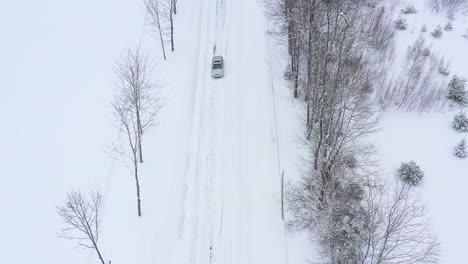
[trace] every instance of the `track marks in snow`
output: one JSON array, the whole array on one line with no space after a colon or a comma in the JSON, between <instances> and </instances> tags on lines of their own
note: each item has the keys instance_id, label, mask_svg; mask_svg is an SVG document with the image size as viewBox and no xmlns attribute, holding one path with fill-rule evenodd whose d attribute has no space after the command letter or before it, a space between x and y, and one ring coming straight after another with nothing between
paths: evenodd
<instances>
[{"instance_id":1,"label":"track marks in snow","mask_svg":"<svg viewBox=\"0 0 468 264\"><path fill-rule=\"evenodd\" d=\"M191 135L189 152L186 156L186 174L187 190L184 200L185 207L181 223L180 234L181 240L189 252L187 261L194 264L221 263L252 263L260 261L271 263L284 263L284 252L279 240L283 231L279 217L279 208L276 204L278 186L276 148L275 124L272 112L272 92L266 62L264 31L262 13L254 0L201 0L200 5L197 51L194 57L192 104L189 110L193 118L190 130ZM213 54L225 56L225 76L221 79L212 79L210 72L211 59Z\"/></svg>"},{"instance_id":2,"label":"track marks in snow","mask_svg":"<svg viewBox=\"0 0 468 264\"><path fill-rule=\"evenodd\" d=\"M179 220L178 229L178 233L179 239L183 239L182 238L184 231L184 227L186 223L187 211L187 206L188 182L188 175L192 165L193 161L192 155L194 151L194 141L196 137L195 133L196 129L197 122L196 111L196 107L200 105L197 102L197 93L199 90L196 85L192 90L191 96L192 100L188 110L192 117L192 121L188 133L191 137L189 144L190 144L190 148L188 152L185 157L185 182L182 193L180 201L183 209ZM200 49L203 44L200 37L203 31L204 19L205 16L194 16L196 19L195 23L199 25L197 29L197 36L200 38L196 42L196 47L193 62L195 62L193 69L193 72L191 80L189 84L197 84L200 75L198 62L200 61L201 53ZM205 14L205 1L200 1L198 14Z\"/></svg>"}]
</instances>

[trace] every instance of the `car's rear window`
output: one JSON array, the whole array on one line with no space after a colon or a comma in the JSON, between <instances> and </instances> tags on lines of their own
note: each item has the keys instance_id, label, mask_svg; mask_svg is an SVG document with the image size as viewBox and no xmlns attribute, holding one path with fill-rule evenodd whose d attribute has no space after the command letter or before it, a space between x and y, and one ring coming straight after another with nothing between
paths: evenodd
<instances>
[{"instance_id":1,"label":"car's rear window","mask_svg":"<svg viewBox=\"0 0 468 264\"><path fill-rule=\"evenodd\" d=\"M220 64L214 63L213 65L213 69L222 69L222 65Z\"/></svg>"}]
</instances>

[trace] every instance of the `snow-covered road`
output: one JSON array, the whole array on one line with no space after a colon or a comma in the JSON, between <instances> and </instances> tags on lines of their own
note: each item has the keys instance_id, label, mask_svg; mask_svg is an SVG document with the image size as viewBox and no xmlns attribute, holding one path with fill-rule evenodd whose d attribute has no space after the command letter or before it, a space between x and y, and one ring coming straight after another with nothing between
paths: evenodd
<instances>
[{"instance_id":1,"label":"snow-covered road","mask_svg":"<svg viewBox=\"0 0 468 264\"><path fill-rule=\"evenodd\" d=\"M274 112L274 100L269 70L268 41L265 37L265 24L263 11L255 1L243 0L203 0L193 4L192 12L198 12L198 38L195 44L197 46L193 71L192 118L189 149L186 159L185 175L187 192L183 199L184 203L180 231L181 237L180 241L189 252L181 255L189 263L287 263L287 256L283 223L280 216L280 177L276 143L276 128ZM220 79L213 79L210 74L210 65L213 54L225 56L225 76Z\"/></svg>"}]
</instances>

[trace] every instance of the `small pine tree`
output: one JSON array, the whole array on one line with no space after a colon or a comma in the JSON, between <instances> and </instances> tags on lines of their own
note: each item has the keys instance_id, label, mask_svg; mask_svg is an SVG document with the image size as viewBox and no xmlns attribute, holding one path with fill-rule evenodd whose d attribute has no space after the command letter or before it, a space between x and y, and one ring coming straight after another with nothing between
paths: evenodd
<instances>
[{"instance_id":1,"label":"small pine tree","mask_svg":"<svg viewBox=\"0 0 468 264\"><path fill-rule=\"evenodd\" d=\"M453 27L451 22L449 22L444 26L444 30L446 31L450 31L453 30Z\"/></svg>"},{"instance_id":2,"label":"small pine tree","mask_svg":"<svg viewBox=\"0 0 468 264\"><path fill-rule=\"evenodd\" d=\"M425 57L427 57L431 55L431 53L430 49L426 47L426 49L425 47L422 51L422 55Z\"/></svg>"},{"instance_id":3,"label":"small pine tree","mask_svg":"<svg viewBox=\"0 0 468 264\"><path fill-rule=\"evenodd\" d=\"M417 186L424 176L423 172L417 164L413 161L408 161L410 162L403 162L400 166L397 171L397 173L400 179L409 184L413 186Z\"/></svg>"},{"instance_id":4,"label":"small pine tree","mask_svg":"<svg viewBox=\"0 0 468 264\"><path fill-rule=\"evenodd\" d=\"M424 25L423 26L421 29L422 32L426 32L427 31L427 27L428 26Z\"/></svg>"},{"instance_id":5,"label":"small pine tree","mask_svg":"<svg viewBox=\"0 0 468 264\"><path fill-rule=\"evenodd\" d=\"M413 14L417 13L417 11L414 5L408 5L403 9L400 11L404 14Z\"/></svg>"},{"instance_id":6,"label":"small pine tree","mask_svg":"<svg viewBox=\"0 0 468 264\"><path fill-rule=\"evenodd\" d=\"M396 29L401 30L406 30L407 26L407 24L406 19L401 18L399 19L394 22L395 24Z\"/></svg>"},{"instance_id":7,"label":"small pine tree","mask_svg":"<svg viewBox=\"0 0 468 264\"><path fill-rule=\"evenodd\" d=\"M461 158L465 158L466 156L466 143L465 139L462 139L454 148L454 155L457 157Z\"/></svg>"},{"instance_id":8,"label":"small pine tree","mask_svg":"<svg viewBox=\"0 0 468 264\"><path fill-rule=\"evenodd\" d=\"M285 80L290 81L292 80L292 76L293 76L290 65L288 63L288 65L285 71L284 72L283 76Z\"/></svg>"},{"instance_id":9,"label":"small pine tree","mask_svg":"<svg viewBox=\"0 0 468 264\"><path fill-rule=\"evenodd\" d=\"M462 35L462 37L468 39L468 28L466 31L466 34Z\"/></svg>"},{"instance_id":10,"label":"small pine tree","mask_svg":"<svg viewBox=\"0 0 468 264\"><path fill-rule=\"evenodd\" d=\"M433 32L431 32L431 35L435 38L439 38L441 37L443 33L442 29L440 25L438 25L436 29L435 28Z\"/></svg>"},{"instance_id":11,"label":"small pine tree","mask_svg":"<svg viewBox=\"0 0 468 264\"><path fill-rule=\"evenodd\" d=\"M448 93L447 97L452 100L462 105L466 105L467 103L466 92L465 88L466 80L455 75L449 83L448 88Z\"/></svg>"},{"instance_id":12,"label":"small pine tree","mask_svg":"<svg viewBox=\"0 0 468 264\"><path fill-rule=\"evenodd\" d=\"M465 112L462 111L455 115L452 123L452 127L456 130L460 132L467 132L468 130L468 119Z\"/></svg>"}]
</instances>

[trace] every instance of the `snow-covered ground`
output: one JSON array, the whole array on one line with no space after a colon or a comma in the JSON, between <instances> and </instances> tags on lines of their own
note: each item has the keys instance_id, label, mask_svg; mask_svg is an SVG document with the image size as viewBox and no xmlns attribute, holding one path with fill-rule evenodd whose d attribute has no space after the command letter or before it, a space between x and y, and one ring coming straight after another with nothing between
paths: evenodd
<instances>
[{"instance_id":1,"label":"snow-covered ground","mask_svg":"<svg viewBox=\"0 0 468 264\"><path fill-rule=\"evenodd\" d=\"M61 224L54 208L64 200L68 187L85 188L89 185L104 184L110 175L111 164L106 147L115 137L112 118L108 106L113 94L114 74L112 70L112 64L123 48L136 43L140 36L144 18L139 5L124 1L72 1L47 0L43 1L1 1L0 6L0 77L2 81L1 89L0 118L2 122L0 135L0 167L2 171L0 189L0 254L2 263L93 263L83 250L69 250L75 246L71 242L56 238ZM111 226L112 220L106 218L106 226Z\"/></svg>"},{"instance_id":2,"label":"snow-covered ground","mask_svg":"<svg viewBox=\"0 0 468 264\"><path fill-rule=\"evenodd\" d=\"M116 263L305 263L317 254L304 234L287 234L280 214L280 183L283 170L287 182L296 180L304 167L298 133L301 123L298 117L300 103L294 102L282 76L285 65L284 48L264 32L269 31L261 4L252 0L178 0L178 13L176 17L176 53L170 53L166 62L160 59L158 43L145 28L143 7L141 1L30 1L0 3L0 76L2 80L0 112L2 127L0 134L0 166L2 173L0 188L0 256L3 263L97 263L93 251L73 250L74 243L57 237L61 223L55 211L70 187L83 189L99 184L104 192L103 232L100 241L104 256ZM442 263L462 263L468 239L467 212L464 202L468 201L466 172L468 163L452 156L452 147L465 136L452 130L450 124L453 112L417 114L390 111L384 114L380 132L374 137L385 172L391 177L400 162L412 159L419 163L426 174L421 190L428 205L435 231L442 243ZM110 158L108 146L118 138L109 105L114 94L115 78L112 67L123 49L137 45L141 41L143 49L150 52L155 68L155 76L163 86L158 92L166 103L158 118L158 124L145 138L145 160L141 174L143 217L137 218L133 178L124 165ZM468 28L467 16L458 15L453 22L453 31L445 32L440 40L432 38L430 33L437 24L443 25L449 20L443 15L430 13L423 0L413 1L419 13L406 16L409 28L396 34L396 53L400 55L420 36L423 23L429 29L423 35L432 48L449 61L451 73L467 77L468 39L460 37ZM211 58L215 54L225 57L225 78L213 80L210 75Z\"/></svg>"},{"instance_id":3,"label":"snow-covered ground","mask_svg":"<svg viewBox=\"0 0 468 264\"><path fill-rule=\"evenodd\" d=\"M3 3L0 9L2 98L0 113L2 120L0 166L3 170L0 191L0 234L1 260L6 263L97 263L94 252L80 249L72 250L75 244L57 237L61 222L55 211L70 187L86 190L89 186L99 185L103 188L105 202L100 242L104 257L118 263L288 263L286 234L280 211L280 174L284 169L287 177L297 174L294 139L295 113L289 92L281 79L283 65L275 59L276 45L265 33L267 26L262 7L254 0L179 0L176 21L176 52L170 54L166 63L159 59L158 43L145 31L143 5L138 1L87 1L69 2L49 0ZM159 93L165 100L165 105L158 118L158 125L145 137L145 161L141 173L143 218L137 219L133 177L121 163L111 160L107 146L118 138L109 105L114 94L115 78L112 68L122 49L137 45L141 40L143 49L151 52L155 68L155 76L163 86ZM210 75L211 58L215 53L225 57L225 78L213 80Z\"/></svg>"},{"instance_id":4,"label":"snow-covered ground","mask_svg":"<svg viewBox=\"0 0 468 264\"><path fill-rule=\"evenodd\" d=\"M423 184L419 187L428 206L428 212L433 224L434 232L438 237L441 243L442 253L442 263L462 263L465 258L465 249L468 244L468 227L466 223L468 215L466 204L468 197L466 190L468 183L467 173L468 163L466 159L460 159L453 156L452 151L456 143L466 136L452 130L450 122L452 114L442 114L396 113L392 112L385 114L381 132L376 137L377 144L380 149L380 156L387 175L393 177L396 169L402 161L415 160L425 172Z\"/></svg>"},{"instance_id":5,"label":"snow-covered ground","mask_svg":"<svg viewBox=\"0 0 468 264\"><path fill-rule=\"evenodd\" d=\"M402 162L413 160L419 164L425 173L423 184L419 187L428 206L429 215L433 222L434 232L440 240L442 249L441 263L465 263L465 251L468 245L468 227L467 223L468 213L466 205L468 194L465 189L468 184L468 160L456 158L453 154L453 147L463 138L467 138L466 134L457 132L451 128L452 116L460 109L456 107L441 113L412 113L389 111L384 114L381 126L382 130L375 136L375 141L379 151L379 158L382 162L385 173L390 177L394 176L395 171ZM422 35L431 49L450 62L450 75L446 81L454 74L468 78L468 39L462 38L468 28L468 16L460 12L454 17L452 31L444 31L440 39L433 38L430 34L437 25L443 26L450 20L443 14L435 14L429 10L425 0L401 1L401 9L407 4L414 4L418 12L411 15L399 15L407 20L409 28L405 31L398 31L395 38L397 55L404 57L408 46L414 43L417 38ZM427 33L420 32L424 24L427 28ZM396 67L402 63L396 61Z\"/></svg>"}]
</instances>

